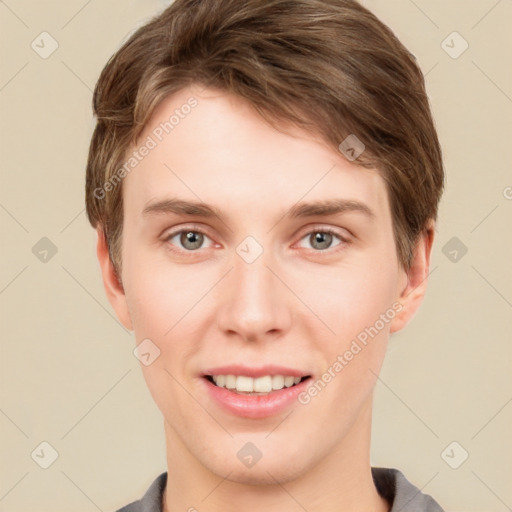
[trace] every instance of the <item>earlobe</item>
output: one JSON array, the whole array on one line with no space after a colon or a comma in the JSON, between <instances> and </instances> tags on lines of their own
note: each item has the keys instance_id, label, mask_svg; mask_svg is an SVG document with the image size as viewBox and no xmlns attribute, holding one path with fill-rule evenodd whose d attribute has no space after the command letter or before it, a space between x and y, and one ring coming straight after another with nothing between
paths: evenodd
<instances>
[{"instance_id":1,"label":"earlobe","mask_svg":"<svg viewBox=\"0 0 512 512\"><path fill-rule=\"evenodd\" d=\"M106 239L102 229L99 226L96 231L97 235L97 256L101 271L103 282L107 297L121 323L129 330L133 330L132 324L127 305L125 292L119 278L118 277L111 259Z\"/></svg>"},{"instance_id":2,"label":"earlobe","mask_svg":"<svg viewBox=\"0 0 512 512\"><path fill-rule=\"evenodd\" d=\"M434 224L432 221L422 234L420 235L414 249L413 260L410 268L407 272L402 270L402 279L398 289L398 295L397 300L401 303L402 307L393 320L390 327L390 333L396 332L402 329L412 320L419 308L426 292L427 287L431 253L434 237Z\"/></svg>"}]
</instances>

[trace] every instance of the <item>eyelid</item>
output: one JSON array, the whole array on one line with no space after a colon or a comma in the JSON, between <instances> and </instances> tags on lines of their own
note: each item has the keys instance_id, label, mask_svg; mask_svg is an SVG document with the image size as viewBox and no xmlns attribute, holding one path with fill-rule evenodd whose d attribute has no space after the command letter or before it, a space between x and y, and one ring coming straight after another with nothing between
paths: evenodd
<instances>
[{"instance_id":1,"label":"eyelid","mask_svg":"<svg viewBox=\"0 0 512 512\"><path fill-rule=\"evenodd\" d=\"M353 236L351 232L345 228L337 227L330 225L315 224L313 225L309 225L304 228L304 234L301 238L302 239L305 235L310 234L316 232L325 232L336 235L341 239L347 241L349 237ZM344 235L343 232L347 232L347 235ZM300 233L303 232L301 229Z\"/></svg>"},{"instance_id":2,"label":"eyelid","mask_svg":"<svg viewBox=\"0 0 512 512\"><path fill-rule=\"evenodd\" d=\"M174 228L170 228L165 230L163 236L166 239L184 231L190 231L199 232L208 236L207 229L202 226L195 224L190 224L186 225L181 225Z\"/></svg>"}]
</instances>

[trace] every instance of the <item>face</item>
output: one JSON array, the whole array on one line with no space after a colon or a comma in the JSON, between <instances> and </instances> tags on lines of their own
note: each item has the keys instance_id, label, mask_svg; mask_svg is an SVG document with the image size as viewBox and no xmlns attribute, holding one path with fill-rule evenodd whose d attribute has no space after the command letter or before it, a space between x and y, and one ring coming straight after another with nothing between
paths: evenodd
<instances>
[{"instance_id":1,"label":"face","mask_svg":"<svg viewBox=\"0 0 512 512\"><path fill-rule=\"evenodd\" d=\"M134 331L137 343L145 342L157 359L141 367L148 387L165 420L168 450L186 456L211 472L242 482L264 482L298 477L329 457L344 456L360 443L368 442L371 394L384 357L388 335L402 326L414 309L404 296L408 277L398 264L386 187L377 171L359 168L311 134L289 127L283 132L270 127L248 104L223 92L192 87L167 98L155 112L138 144L149 147L123 181L124 221L122 244L122 288L107 284L110 300L125 325ZM250 456L256 457L263 454L257 464L250 468ZM107 274L108 258L103 260L104 278ZM187 203L201 203L200 208Z\"/></svg>"}]
</instances>

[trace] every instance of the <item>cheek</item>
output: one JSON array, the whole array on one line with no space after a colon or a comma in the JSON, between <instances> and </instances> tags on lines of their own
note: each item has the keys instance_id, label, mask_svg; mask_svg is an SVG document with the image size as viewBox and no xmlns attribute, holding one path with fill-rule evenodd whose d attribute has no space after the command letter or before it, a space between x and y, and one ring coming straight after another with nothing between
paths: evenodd
<instances>
[{"instance_id":1,"label":"cheek","mask_svg":"<svg viewBox=\"0 0 512 512\"><path fill-rule=\"evenodd\" d=\"M189 268L170 263L164 251L155 252L145 248L137 248L136 244L130 245L130 238L126 237L127 254L123 261L123 281L125 285L126 298L136 337L154 337L162 339L177 321L186 311L184 307L190 304L196 294L194 292L197 287L193 285L194 272Z\"/></svg>"},{"instance_id":2,"label":"cheek","mask_svg":"<svg viewBox=\"0 0 512 512\"><path fill-rule=\"evenodd\" d=\"M321 356L321 362L324 382L333 382L325 387L325 391L321 391L322 399L318 402L325 404L326 410L332 410L332 402L337 404L337 415L340 425L344 423L344 418L353 417L354 411L371 393L385 356L391 322L396 312L393 307L395 301L394 290L396 285L391 267L377 265L373 268L347 268L335 278L320 280L325 293L317 292L314 297L319 315L335 333L325 330L327 335L319 337L312 328L309 334ZM320 382L317 389L324 389L324 384Z\"/></svg>"},{"instance_id":3,"label":"cheek","mask_svg":"<svg viewBox=\"0 0 512 512\"><path fill-rule=\"evenodd\" d=\"M151 340L160 351L159 355L149 366L141 365L144 378L155 401L162 411L166 410L166 417L169 421L176 414L176 421L180 420L179 409L169 408L169 396L178 397L183 393L179 383L184 381L184 376L187 372L196 350L193 318L195 305L200 306L199 300L206 290L192 283L209 282L203 275L203 280L191 269L174 265L158 263L154 258L151 263L141 255L139 265L135 252L126 268L128 276L126 288L126 295L137 343L145 339Z\"/></svg>"},{"instance_id":4,"label":"cheek","mask_svg":"<svg viewBox=\"0 0 512 512\"><path fill-rule=\"evenodd\" d=\"M395 299L396 277L391 265L374 265L350 265L315 273L314 279L309 278L304 284L303 289L311 309L335 334L340 345L355 336L364 328L374 324L377 319L391 307Z\"/></svg>"},{"instance_id":5,"label":"cheek","mask_svg":"<svg viewBox=\"0 0 512 512\"><path fill-rule=\"evenodd\" d=\"M126 284L125 290L127 302L131 317L136 339L162 337L170 327L170 323L172 319L172 303L173 297L169 288L166 294L162 294L166 287L161 286L163 282L163 277L158 278L153 271L141 268Z\"/></svg>"},{"instance_id":6,"label":"cheek","mask_svg":"<svg viewBox=\"0 0 512 512\"><path fill-rule=\"evenodd\" d=\"M151 366L142 368L150 386L149 379L155 380L157 374L168 382L169 377L164 368L181 380L181 376L189 371L195 360L195 354L199 349L203 336L198 335L199 324L207 326L212 315L209 307L208 292L218 279L216 272L207 265L178 265L169 262L165 255L151 256L142 252L139 256L134 252L130 261L126 268L127 273L126 294L127 302L137 343L149 338L160 350L160 355Z\"/></svg>"}]
</instances>

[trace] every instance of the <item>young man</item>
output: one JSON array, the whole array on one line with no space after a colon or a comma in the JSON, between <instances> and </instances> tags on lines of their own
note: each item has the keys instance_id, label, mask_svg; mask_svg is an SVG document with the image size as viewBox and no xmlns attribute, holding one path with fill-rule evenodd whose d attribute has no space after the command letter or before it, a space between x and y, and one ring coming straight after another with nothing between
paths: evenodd
<instances>
[{"instance_id":1,"label":"young man","mask_svg":"<svg viewBox=\"0 0 512 512\"><path fill-rule=\"evenodd\" d=\"M416 313L425 292L438 205L444 185L442 157L421 73L414 59L382 22L353 0L176 0L168 9L136 32L106 65L96 87L93 101L97 124L91 143L87 172L87 213L98 234L97 253L108 298L121 322L134 333L144 378L164 419L168 468L154 482L142 499L121 509L125 511L318 511L373 512L442 511L438 504L407 481L399 470L370 467L371 396L385 355L389 335L403 328Z\"/></svg>"}]
</instances>

